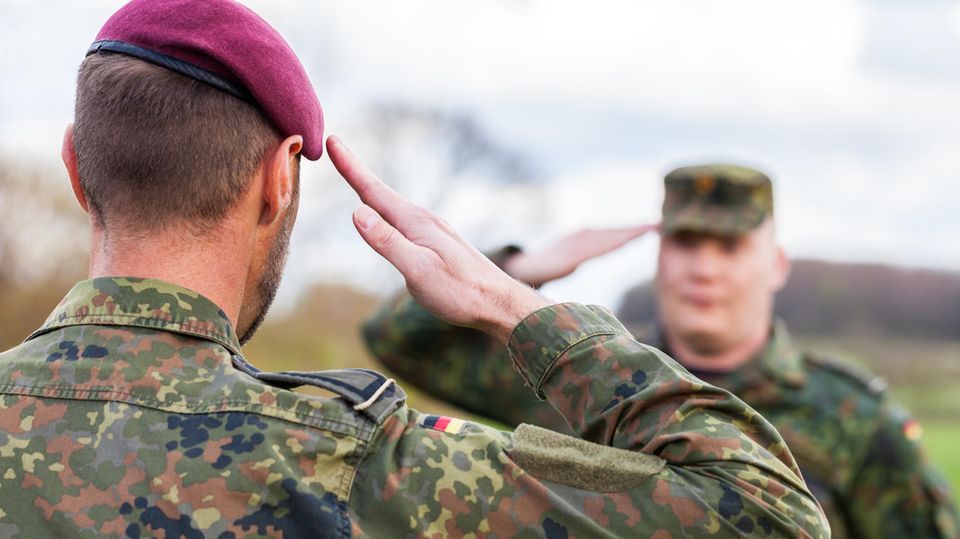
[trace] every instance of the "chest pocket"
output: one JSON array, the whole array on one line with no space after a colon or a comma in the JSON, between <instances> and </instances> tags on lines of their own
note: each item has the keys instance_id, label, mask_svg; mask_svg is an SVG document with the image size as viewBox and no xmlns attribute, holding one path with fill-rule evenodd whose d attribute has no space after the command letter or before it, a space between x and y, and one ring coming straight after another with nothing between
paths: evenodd
<instances>
[{"instance_id":1,"label":"chest pocket","mask_svg":"<svg viewBox=\"0 0 960 539\"><path fill-rule=\"evenodd\" d=\"M291 389L303 386L311 386L321 388L335 393L351 404L354 410L365 415L376 424L380 424L384 419L405 401L406 397L404 392L394 381L373 370L356 368L310 372L298 371L267 372L259 369L238 355L232 355L232 362L237 369L265 383L286 389Z\"/></svg>"}]
</instances>

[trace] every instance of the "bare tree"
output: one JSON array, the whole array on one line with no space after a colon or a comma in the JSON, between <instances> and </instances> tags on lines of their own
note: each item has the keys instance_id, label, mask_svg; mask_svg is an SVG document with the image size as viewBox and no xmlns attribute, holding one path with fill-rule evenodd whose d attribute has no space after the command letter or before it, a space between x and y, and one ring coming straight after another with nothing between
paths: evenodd
<instances>
[{"instance_id":1,"label":"bare tree","mask_svg":"<svg viewBox=\"0 0 960 539\"><path fill-rule=\"evenodd\" d=\"M400 104L378 104L370 109L363 121L363 131L372 139L376 154L366 157L385 178L406 193L415 192L425 197L419 200L430 208L438 208L446 197L461 181L474 180L502 183L526 183L535 179L535 174L527 158L518 152L495 143L472 116L464 113L413 107Z\"/></svg>"},{"instance_id":2,"label":"bare tree","mask_svg":"<svg viewBox=\"0 0 960 539\"><path fill-rule=\"evenodd\" d=\"M480 186L490 196L501 197L496 187L521 184L532 191L540 189L537 175L529 159L519 151L501 145L468 113L394 103L380 103L364 109L336 131L381 178L413 201L455 221L459 230L476 243L484 244L498 218L488 199L481 210L463 212L464 200ZM304 196L294 236L294 248L297 253L309 252L310 262L289 267L289 279L300 281L332 279L364 284L367 288L385 292L399 285L396 274L387 266L371 266L370 255L358 241L351 224L350 213L357 204L355 195L343 185L342 179L329 167L304 168L303 189ZM530 196L525 201L529 208L529 219L537 221L538 211L545 211L542 197Z\"/></svg>"}]
</instances>

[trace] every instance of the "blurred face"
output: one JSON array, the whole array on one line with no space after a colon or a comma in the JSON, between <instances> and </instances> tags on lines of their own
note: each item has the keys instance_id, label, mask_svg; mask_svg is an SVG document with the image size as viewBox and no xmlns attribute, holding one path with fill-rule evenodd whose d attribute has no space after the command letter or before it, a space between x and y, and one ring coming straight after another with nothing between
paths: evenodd
<instances>
[{"instance_id":1,"label":"blurred face","mask_svg":"<svg viewBox=\"0 0 960 539\"><path fill-rule=\"evenodd\" d=\"M658 305L660 321L670 334L698 353L707 355L724 353L770 327L774 295L784 284L788 271L788 263L781 249L776 246L772 219L767 219L763 224L745 235L736 237L723 237L687 232L662 236L659 255L657 282Z\"/></svg>"}]
</instances>

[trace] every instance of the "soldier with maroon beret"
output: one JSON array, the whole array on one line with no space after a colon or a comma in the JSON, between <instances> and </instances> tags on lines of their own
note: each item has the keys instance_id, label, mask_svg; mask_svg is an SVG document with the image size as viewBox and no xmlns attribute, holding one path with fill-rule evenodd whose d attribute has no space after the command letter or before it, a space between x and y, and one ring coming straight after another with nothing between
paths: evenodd
<instances>
[{"instance_id":1,"label":"soldier with maroon beret","mask_svg":"<svg viewBox=\"0 0 960 539\"><path fill-rule=\"evenodd\" d=\"M782 440L769 423L727 392L700 383L665 355L636 342L606 309L551 302L499 270L434 215L396 195L333 137L325 145L334 164L364 203L353 214L359 235L403 273L412 294L434 314L452 323L479 329L507 346L522 375L574 425L575 437L525 425L511 432L410 410L397 383L372 370L264 373L240 349L261 323L277 288L298 206L300 155L317 160L323 151L321 107L301 64L280 35L256 14L231 0L132 0L107 21L91 47L78 75L76 119L64 136L62 155L78 202L91 216L90 279L78 283L26 342L0 355L0 537L460 537L656 537L753 534L765 536L828 537L826 524ZM301 384L333 391L334 397L314 397L290 391Z\"/></svg>"}]
</instances>

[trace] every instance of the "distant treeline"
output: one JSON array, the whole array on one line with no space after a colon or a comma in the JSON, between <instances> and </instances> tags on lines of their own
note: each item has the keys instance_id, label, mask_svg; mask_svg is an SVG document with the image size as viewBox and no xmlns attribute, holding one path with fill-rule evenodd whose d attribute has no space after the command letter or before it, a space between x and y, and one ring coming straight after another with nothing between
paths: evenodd
<instances>
[{"instance_id":1,"label":"distant treeline","mask_svg":"<svg viewBox=\"0 0 960 539\"><path fill-rule=\"evenodd\" d=\"M960 273L940 271L909 269L876 264L853 264L806 260L794 261L791 277L776 299L776 314L786 320L792 331L799 334L834 336L879 332L888 336L951 339L960 339ZM645 327L654 320L656 309L652 283L646 282L632 288L624 296L618 316L630 327Z\"/></svg>"}]
</instances>

